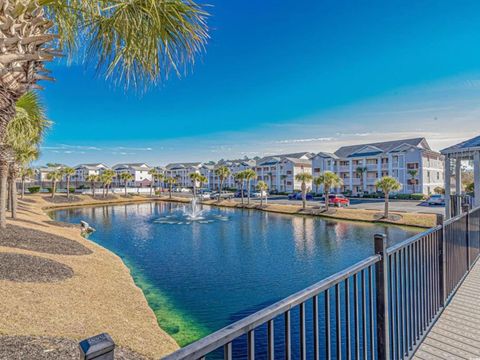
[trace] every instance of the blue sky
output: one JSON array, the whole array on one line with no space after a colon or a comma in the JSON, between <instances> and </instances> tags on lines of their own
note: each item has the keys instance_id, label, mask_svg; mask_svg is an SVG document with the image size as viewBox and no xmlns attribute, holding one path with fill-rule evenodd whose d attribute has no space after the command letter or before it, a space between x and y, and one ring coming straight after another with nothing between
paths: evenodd
<instances>
[{"instance_id":1,"label":"blue sky","mask_svg":"<svg viewBox=\"0 0 480 360\"><path fill-rule=\"evenodd\" d=\"M70 164L101 161L111 164L118 162L145 161L155 165L178 161L211 160L297 151L333 151L340 145L413 136L426 136L435 149L480 133L480 1L304 1L229 1L211 0L210 14L211 39L206 50L187 75L180 79L173 77L142 96L115 88L87 67L76 64L68 66L61 62L49 65L58 81L47 85L43 95L50 117L55 123L42 149L41 163L52 161Z\"/></svg>"}]
</instances>

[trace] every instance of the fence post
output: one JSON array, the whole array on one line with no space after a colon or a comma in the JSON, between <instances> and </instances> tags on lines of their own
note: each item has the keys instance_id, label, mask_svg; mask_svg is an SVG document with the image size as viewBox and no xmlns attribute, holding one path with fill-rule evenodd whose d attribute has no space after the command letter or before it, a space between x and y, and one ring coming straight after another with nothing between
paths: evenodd
<instances>
[{"instance_id":1,"label":"fence post","mask_svg":"<svg viewBox=\"0 0 480 360\"><path fill-rule=\"evenodd\" d=\"M466 253L467 257L467 270L470 270L471 266L469 265L471 264L470 259L470 242L469 223L469 207L468 203L463 205L463 210L465 213L466 222L465 231L466 249L467 249Z\"/></svg>"},{"instance_id":2,"label":"fence post","mask_svg":"<svg viewBox=\"0 0 480 360\"><path fill-rule=\"evenodd\" d=\"M442 307L445 305L446 299L445 291L446 287L446 273L445 269L446 265L446 242L445 233L444 218L442 214L437 214L437 227L438 225L442 226L440 233L440 238L438 242L438 250L439 256L438 260L439 278L439 292L441 305Z\"/></svg>"},{"instance_id":3,"label":"fence post","mask_svg":"<svg viewBox=\"0 0 480 360\"><path fill-rule=\"evenodd\" d=\"M375 275L376 285L377 332L378 360L386 360L390 358L389 318L388 297L388 263L386 253L387 245L386 234L374 234L374 246L375 254L380 255L381 259L377 264Z\"/></svg>"}]
</instances>

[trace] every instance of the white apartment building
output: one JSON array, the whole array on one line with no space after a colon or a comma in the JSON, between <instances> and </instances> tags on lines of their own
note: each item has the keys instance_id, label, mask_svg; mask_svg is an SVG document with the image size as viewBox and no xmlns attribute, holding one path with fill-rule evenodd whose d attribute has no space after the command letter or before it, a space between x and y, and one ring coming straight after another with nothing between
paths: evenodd
<instances>
[{"instance_id":1,"label":"white apartment building","mask_svg":"<svg viewBox=\"0 0 480 360\"><path fill-rule=\"evenodd\" d=\"M372 193L377 191L375 184L377 180L384 176L391 176L397 179L402 185L401 193L417 193L430 194L434 192L434 187L443 187L444 175L443 155L432 150L424 138L409 139L341 147L334 153L321 152L311 159L314 178L325 171L335 172L344 182L343 186L332 191L341 192L349 192L353 194ZM413 176L410 172L414 172Z\"/></svg>"},{"instance_id":2,"label":"white apartment building","mask_svg":"<svg viewBox=\"0 0 480 360\"><path fill-rule=\"evenodd\" d=\"M300 173L307 173L312 174L312 163L311 159L314 155L313 153L307 152L300 153L277 155L264 158L258 161L256 166L254 169L257 174L257 180L252 182L252 186L255 186L257 182L261 180L267 183L270 191L288 192L288 193L301 190L301 183L295 180L296 175ZM311 190L311 183L307 185Z\"/></svg>"},{"instance_id":3,"label":"white apartment building","mask_svg":"<svg viewBox=\"0 0 480 360\"><path fill-rule=\"evenodd\" d=\"M48 174L52 172L61 170L63 166L58 165L60 166L43 166L36 169L35 176L36 177L35 182L39 185L43 187L48 186L50 186L51 180L48 179Z\"/></svg>"},{"instance_id":4,"label":"white apartment building","mask_svg":"<svg viewBox=\"0 0 480 360\"><path fill-rule=\"evenodd\" d=\"M202 168L202 162L189 162L187 163L176 163L168 164L165 168L165 172L166 176L172 177L177 180L176 186L190 188L194 186L190 178L190 174L195 173L201 173L200 169Z\"/></svg>"},{"instance_id":5,"label":"white apartment building","mask_svg":"<svg viewBox=\"0 0 480 360\"><path fill-rule=\"evenodd\" d=\"M109 169L108 166L102 163L95 163L93 164L81 164L74 167L75 171L75 175L73 175L71 180L75 183L76 186L87 183L87 177L91 175L101 175L105 169Z\"/></svg>"},{"instance_id":6,"label":"white apartment building","mask_svg":"<svg viewBox=\"0 0 480 360\"><path fill-rule=\"evenodd\" d=\"M215 174L215 170L221 166L226 166L230 171L230 175L224 180L223 187L226 188L238 188L239 186L235 180L235 175L240 172L249 169L255 169L256 161L252 159L241 159L239 160L231 160L221 161L216 164L213 169L210 173L209 189L214 190L218 190L220 185L220 178Z\"/></svg>"},{"instance_id":7,"label":"white apartment building","mask_svg":"<svg viewBox=\"0 0 480 360\"><path fill-rule=\"evenodd\" d=\"M122 186L124 184L120 177L120 174L127 172L133 175L133 180L127 183L127 186L132 187L145 187L150 186L152 180L152 176L148 173L152 168L148 164L144 163L128 163L126 164L118 164L113 166L112 169L116 172L117 176L114 180L114 184L117 186Z\"/></svg>"}]
</instances>

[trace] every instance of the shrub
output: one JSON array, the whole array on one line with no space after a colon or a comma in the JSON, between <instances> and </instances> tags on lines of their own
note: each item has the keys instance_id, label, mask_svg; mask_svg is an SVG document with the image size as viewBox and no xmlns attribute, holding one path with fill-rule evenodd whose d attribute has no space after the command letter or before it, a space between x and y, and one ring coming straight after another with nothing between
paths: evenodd
<instances>
[{"instance_id":1,"label":"shrub","mask_svg":"<svg viewBox=\"0 0 480 360\"><path fill-rule=\"evenodd\" d=\"M32 186L27 188L29 192L30 193L32 194L40 192L41 187L39 186Z\"/></svg>"},{"instance_id":2,"label":"shrub","mask_svg":"<svg viewBox=\"0 0 480 360\"><path fill-rule=\"evenodd\" d=\"M75 191L75 187L70 187L69 190L70 193L74 193Z\"/></svg>"},{"instance_id":3,"label":"shrub","mask_svg":"<svg viewBox=\"0 0 480 360\"><path fill-rule=\"evenodd\" d=\"M423 194L420 193L410 194L410 199L415 200L425 200L426 198L427 197Z\"/></svg>"}]
</instances>

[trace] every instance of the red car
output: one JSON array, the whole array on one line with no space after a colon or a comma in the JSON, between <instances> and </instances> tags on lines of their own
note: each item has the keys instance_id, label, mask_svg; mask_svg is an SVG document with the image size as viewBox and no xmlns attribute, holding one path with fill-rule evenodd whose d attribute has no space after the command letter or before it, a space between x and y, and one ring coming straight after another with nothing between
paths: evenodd
<instances>
[{"instance_id":1,"label":"red car","mask_svg":"<svg viewBox=\"0 0 480 360\"><path fill-rule=\"evenodd\" d=\"M328 201L330 206L331 205L339 207L346 207L350 205L350 200L343 195L339 194L331 194L328 197Z\"/></svg>"}]
</instances>

